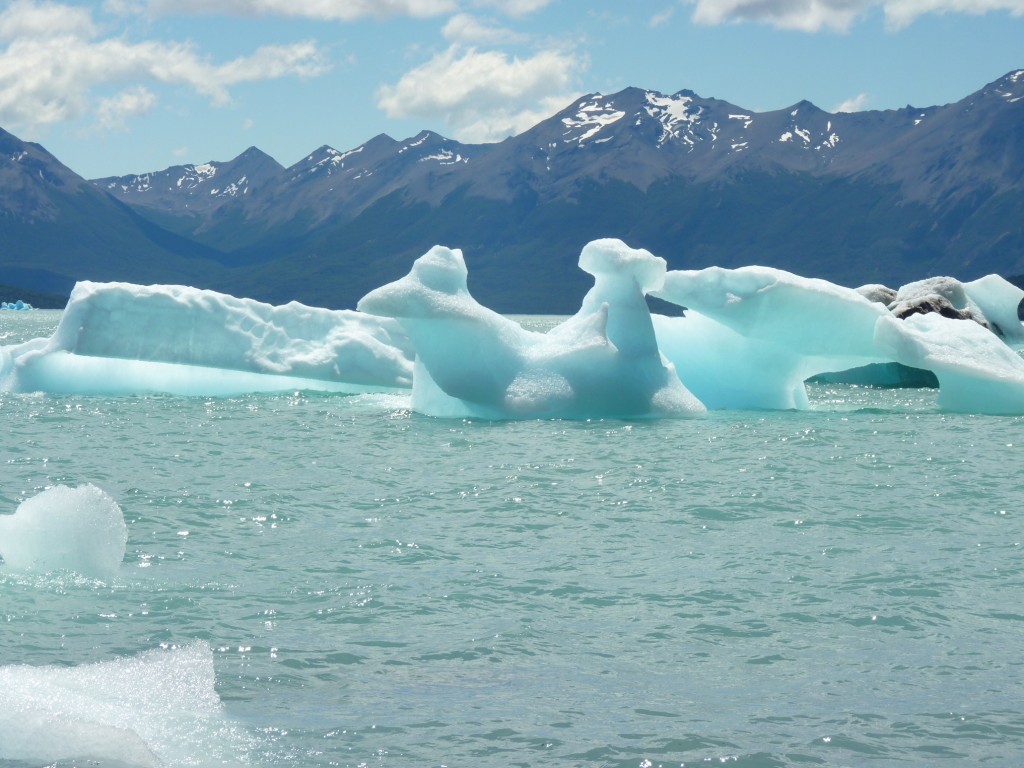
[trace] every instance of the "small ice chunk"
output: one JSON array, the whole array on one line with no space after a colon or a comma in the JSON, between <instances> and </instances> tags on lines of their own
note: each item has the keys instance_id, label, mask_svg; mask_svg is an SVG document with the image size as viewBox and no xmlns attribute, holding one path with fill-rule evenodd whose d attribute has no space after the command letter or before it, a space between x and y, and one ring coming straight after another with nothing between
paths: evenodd
<instances>
[{"instance_id":1,"label":"small ice chunk","mask_svg":"<svg viewBox=\"0 0 1024 768\"><path fill-rule=\"evenodd\" d=\"M22 503L13 515L0 516L0 555L8 568L20 571L48 572L62 569L93 577L104 577L116 572L124 557L127 543L127 529L121 509L114 499L95 485L89 484L75 488L59 485L48 489Z\"/></svg>"},{"instance_id":2,"label":"small ice chunk","mask_svg":"<svg viewBox=\"0 0 1024 768\"><path fill-rule=\"evenodd\" d=\"M0 666L0 762L19 761L37 765L45 763L163 768L171 766L224 766L248 764L247 754L254 741L224 719L222 704L217 693L212 649L201 642L177 648L150 651L137 656L70 667L17 665Z\"/></svg>"}]
</instances>

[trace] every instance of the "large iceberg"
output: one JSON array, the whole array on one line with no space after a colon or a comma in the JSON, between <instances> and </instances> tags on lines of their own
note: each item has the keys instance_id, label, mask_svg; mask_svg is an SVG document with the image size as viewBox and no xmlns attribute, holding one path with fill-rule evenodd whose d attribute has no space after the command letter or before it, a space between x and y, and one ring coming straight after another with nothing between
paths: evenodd
<instances>
[{"instance_id":1,"label":"large iceberg","mask_svg":"<svg viewBox=\"0 0 1024 768\"><path fill-rule=\"evenodd\" d=\"M412 351L396 322L351 311L334 311L295 303L279 306L183 286L140 286L123 283L78 282L53 337L0 349L0 388L22 392L37 391L96 394L164 393L190 395L220 395L305 388L353 393L405 389L411 385Z\"/></svg>"},{"instance_id":2,"label":"large iceberg","mask_svg":"<svg viewBox=\"0 0 1024 768\"><path fill-rule=\"evenodd\" d=\"M674 362L685 385L710 408L790 409L808 407L805 381L814 375L888 360L874 347L874 328L878 319L888 314L884 306L870 301L856 291L820 280L800 277L774 268L748 267L733 270L711 267L699 271L670 271L655 296L688 309L682 318L657 317L655 326L661 350Z\"/></svg>"},{"instance_id":3,"label":"large iceberg","mask_svg":"<svg viewBox=\"0 0 1024 768\"><path fill-rule=\"evenodd\" d=\"M704 413L705 407L681 384L673 368L660 353L644 294L662 284L666 269L664 260L615 240L598 240L587 245L580 256L580 267L595 277L595 285L584 298L579 313L546 333L533 332L477 303L467 289L467 270L461 251L437 246L415 262L408 276L370 292L357 304L360 311L397 319L411 340L416 352L412 399L413 409L430 415L493 418L694 416Z\"/></svg>"},{"instance_id":4,"label":"large iceberg","mask_svg":"<svg viewBox=\"0 0 1024 768\"><path fill-rule=\"evenodd\" d=\"M765 267L668 271L664 259L607 238L584 246L578 264L595 279L576 314L546 333L533 332L477 303L468 290L466 266L461 251L437 245L414 263L408 275L365 295L356 312L310 308L294 303L279 307L185 287L79 283L53 337L0 348L0 389L19 392L225 394L305 388L347 392L410 390L413 409L432 416L496 418L639 418L701 415L708 408L796 409L809 407L805 381L820 374L870 382L876 371L911 370L916 381L939 381L941 408L978 413L1024 413L1024 361L1013 348L1024 346L1024 330L1017 313L1024 292L994 274L965 284L950 278L932 278L894 290L877 285L851 289ZM645 300L648 294L682 306L684 317L652 315Z\"/></svg>"},{"instance_id":5,"label":"large iceberg","mask_svg":"<svg viewBox=\"0 0 1024 768\"><path fill-rule=\"evenodd\" d=\"M946 411L1010 415L1024 413L1024 359L979 323L953 320L938 314L914 314L904 320L883 317L876 328L876 342L891 358L906 365L933 371L939 382L938 405Z\"/></svg>"}]
</instances>

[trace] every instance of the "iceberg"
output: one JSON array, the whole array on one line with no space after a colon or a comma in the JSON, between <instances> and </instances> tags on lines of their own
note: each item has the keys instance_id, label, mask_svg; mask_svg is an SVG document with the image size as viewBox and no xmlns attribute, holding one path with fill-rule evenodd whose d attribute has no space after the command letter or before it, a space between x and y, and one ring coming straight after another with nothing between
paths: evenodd
<instances>
[{"instance_id":1,"label":"iceberg","mask_svg":"<svg viewBox=\"0 0 1024 768\"><path fill-rule=\"evenodd\" d=\"M19 299L14 302L0 302L0 310L27 311L35 308L31 305Z\"/></svg>"},{"instance_id":2,"label":"iceberg","mask_svg":"<svg viewBox=\"0 0 1024 768\"><path fill-rule=\"evenodd\" d=\"M994 274L966 284L946 276L912 283L895 290L877 284L852 289L762 266L669 271L664 259L613 238L589 242L580 252L579 267L595 278L577 313L546 333L528 330L478 303L469 292L467 268L461 251L437 245L414 262L408 274L363 296L356 311L310 308L297 303L276 306L183 286L138 286L122 283L78 283L53 336L0 348L0 391L96 394L161 393L210 396L303 389L349 393L410 391L413 410L436 417L504 419L539 418L647 418L699 416L709 409L799 409L809 407L805 381L813 377L890 385L940 385L940 407L982 413L1024 413L1024 369L1014 348L1024 348L1024 329L1017 314L1024 292ZM669 317L649 312L647 295L684 307L683 317Z\"/></svg>"},{"instance_id":3,"label":"iceberg","mask_svg":"<svg viewBox=\"0 0 1024 768\"><path fill-rule=\"evenodd\" d=\"M876 329L876 344L893 359L906 365L933 371L939 382L938 406L948 411L1000 415L1024 414L1024 360L1014 350L983 326L975 322L951 319L936 313L913 315L901 320L890 317L881 319Z\"/></svg>"},{"instance_id":4,"label":"iceberg","mask_svg":"<svg viewBox=\"0 0 1024 768\"><path fill-rule=\"evenodd\" d=\"M644 250L633 249L616 239L592 241L581 252L579 266L595 278L595 285L585 296L578 314L544 334L531 331L477 303L467 289L467 270L461 250L437 246L415 261L409 274L364 296L357 305L360 311L397 320L412 342L416 354L412 390L412 409L432 416L493 418L634 418L702 415L706 408L681 383L673 367L660 352L644 294L662 285L666 269L665 261Z\"/></svg>"},{"instance_id":5,"label":"iceberg","mask_svg":"<svg viewBox=\"0 0 1024 768\"><path fill-rule=\"evenodd\" d=\"M412 352L397 323L351 311L308 307L296 302L278 306L185 286L140 286L124 283L78 282L53 336L0 349L0 388L11 391L83 394L139 394L222 395L307 388L350 393L403 390L411 386Z\"/></svg>"},{"instance_id":6,"label":"iceberg","mask_svg":"<svg viewBox=\"0 0 1024 768\"><path fill-rule=\"evenodd\" d=\"M652 295L686 308L684 318L655 317L655 326L659 347L674 364L684 384L710 409L791 409L808 407L805 381L813 375L889 361L873 344L876 321L888 314L886 308L853 289L767 267L754 266L735 269L713 267L701 270L667 272L663 286Z\"/></svg>"},{"instance_id":7,"label":"iceberg","mask_svg":"<svg viewBox=\"0 0 1024 768\"><path fill-rule=\"evenodd\" d=\"M151 768L170 766L215 766L244 764L252 742L226 721L216 689L212 650L201 642L182 647L149 651L138 656L71 667L14 665L0 667L0 761L23 761L38 764L66 761Z\"/></svg>"},{"instance_id":8,"label":"iceberg","mask_svg":"<svg viewBox=\"0 0 1024 768\"><path fill-rule=\"evenodd\" d=\"M128 536L123 514L115 500L95 485L88 484L75 488L59 485L48 489L22 503L13 515L0 515L0 557L7 568L20 571L48 572L58 570L73 571L82 575L101 578L116 572L124 558Z\"/></svg>"}]
</instances>

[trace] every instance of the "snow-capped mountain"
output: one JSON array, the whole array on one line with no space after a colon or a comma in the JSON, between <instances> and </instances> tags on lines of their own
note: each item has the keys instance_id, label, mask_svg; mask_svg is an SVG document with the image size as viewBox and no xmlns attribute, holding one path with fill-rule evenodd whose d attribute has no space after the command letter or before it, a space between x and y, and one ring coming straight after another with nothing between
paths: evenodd
<instances>
[{"instance_id":1,"label":"snow-capped mountain","mask_svg":"<svg viewBox=\"0 0 1024 768\"><path fill-rule=\"evenodd\" d=\"M834 114L805 101L764 113L684 90L669 95L639 88L581 97L526 132L496 144L466 145L428 131L400 142L383 134L347 151L324 145L286 169L254 147L232 160L92 181L92 191L148 220L150 237L186 237L194 250L194 283L270 300L296 299L329 306L352 306L363 293L406 272L410 262L437 242L464 249L480 300L505 311L569 311L588 281L575 267L580 247L594 237L616 236L665 256L673 268L763 263L852 285L870 282L898 283L941 272L968 279L989 272L1024 274L1024 71L1019 69L951 105ZM19 149L1 146L0 187L15 191L28 181L11 171ZM25 210L47 211L48 195L18 194ZM36 261L51 259L43 247ZM60 274L78 275L69 265Z\"/></svg>"},{"instance_id":2,"label":"snow-capped mountain","mask_svg":"<svg viewBox=\"0 0 1024 768\"><path fill-rule=\"evenodd\" d=\"M23 141L0 129L0 282L13 287L66 295L77 279L183 282L200 273L205 278L219 268L216 253L198 243L177 236L156 225L74 173L38 144Z\"/></svg>"},{"instance_id":3,"label":"snow-capped mountain","mask_svg":"<svg viewBox=\"0 0 1024 768\"><path fill-rule=\"evenodd\" d=\"M231 161L174 166L162 171L93 180L93 184L115 198L133 205L158 211L186 212L195 217L206 215L237 198L243 198L276 178L284 169L278 162L255 147L251 147Z\"/></svg>"}]
</instances>

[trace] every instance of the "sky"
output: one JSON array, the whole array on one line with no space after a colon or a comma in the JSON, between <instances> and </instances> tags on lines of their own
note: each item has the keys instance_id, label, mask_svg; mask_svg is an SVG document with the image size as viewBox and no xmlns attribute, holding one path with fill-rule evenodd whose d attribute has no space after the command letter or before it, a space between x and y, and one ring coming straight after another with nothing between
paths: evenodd
<instances>
[{"instance_id":1,"label":"sky","mask_svg":"<svg viewBox=\"0 0 1024 768\"><path fill-rule=\"evenodd\" d=\"M402 140L426 128L467 143L500 141L561 110L586 92L613 93L631 85L668 94L686 89L758 112L784 108L805 99L830 112L924 107L955 102L1013 70L1024 68L1024 0L500 0L0 0L0 127L25 140L38 142L85 179L141 173L183 164L228 161L254 145L288 167L324 144L345 152L383 132Z\"/></svg>"}]
</instances>

